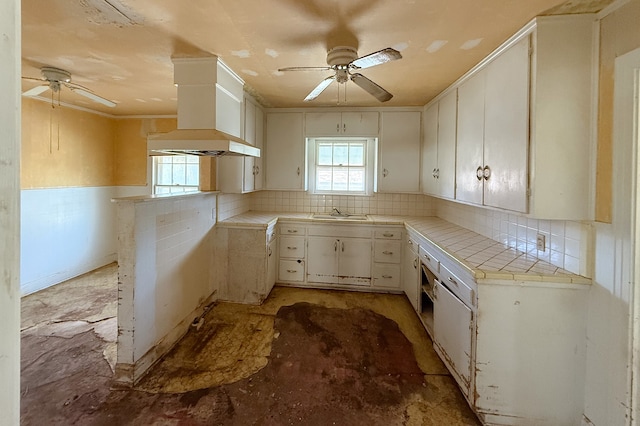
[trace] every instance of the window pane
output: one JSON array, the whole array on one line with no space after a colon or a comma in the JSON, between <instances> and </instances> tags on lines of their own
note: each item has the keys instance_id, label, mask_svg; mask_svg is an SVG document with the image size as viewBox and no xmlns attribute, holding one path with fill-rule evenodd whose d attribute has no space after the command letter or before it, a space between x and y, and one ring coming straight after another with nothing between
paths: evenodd
<instances>
[{"instance_id":1,"label":"window pane","mask_svg":"<svg viewBox=\"0 0 640 426\"><path fill-rule=\"evenodd\" d=\"M332 153L333 149L332 144L322 143L318 143L318 154L317 165L333 165L332 158Z\"/></svg>"},{"instance_id":2,"label":"window pane","mask_svg":"<svg viewBox=\"0 0 640 426\"><path fill-rule=\"evenodd\" d=\"M333 165L349 165L349 152L347 144L334 144L334 152Z\"/></svg>"},{"instance_id":3,"label":"window pane","mask_svg":"<svg viewBox=\"0 0 640 426\"><path fill-rule=\"evenodd\" d=\"M162 185L171 184L172 170L172 166L169 162L169 164L157 164L157 184Z\"/></svg>"},{"instance_id":4,"label":"window pane","mask_svg":"<svg viewBox=\"0 0 640 426\"><path fill-rule=\"evenodd\" d=\"M338 168L333 168L333 185L332 189L336 191L348 191L348 169Z\"/></svg>"},{"instance_id":5,"label":"window pane","mask_svg":"<svg viewBox=\"0 0 640 426\"><path fill-rule=\"evenodd\" d=\"M175 164L174 163L172 176L172 180L171 184L176 185L185 185L186 183L186 175L185 164ZM183 163L184 163L184 157L183 159Z\"/></svg>"},{"instance_id":6,"label":"window pane","mask_svg":"<svg viewBox=\"0 0 640 426\"><path fill-rule=\"evenodd\" d=\"M187 164L186 175L186 185L199 185L199 164L197 163L195 164Z\"/></svg>"},{"instance_id":7,"label":"window pane","mask_svg":"<svg viewBox=\"0 0 640 426\"><path fill-rule=\"evenodd\" d=\"M192 164L199 164L199 157L194 155L185 155L186 161L187 163Z\"/></svg>"},{"instance_id":8,"label":"window pane","mask_svg":"<svg viewBox=\"0 0 640 426\"><path fill-rule=\"evenodd\" d=\"M350 144L349 149L349 165L358 166L364 166L364 144Z\"/></svg>"},{"instance_id":9,"label":"window pane","mask_svg":"<svg viewBox=\"0 0 640 426\"><path fill-rule=\"evenodd\" d=\"M350 167L349 172L349 191L358 191L360 192L365 190L365 170L359 168L355 169Z\"/></svg>"},{"instance_id":10,"label":"window pane","mask_svg":"<svg viewBox=\"0 0 640 426\"><path fill-rule=\"evenodd\" d=\"M182 164L186 163L186 156L182 155L176 155L175 157L174 155L173 162L175 164Z\"/></svg>"},{"instance_id":11,"label":"window pane","mask_svg":"<svg viewBox=\"0 0 640 426\"><path fill-rule=\"evenodd\" d=\"M322 191L331 191L332 173L332 168L328 167L318 167L316 177L316 186L317 190Z\"/></svg>"}]
</instances>

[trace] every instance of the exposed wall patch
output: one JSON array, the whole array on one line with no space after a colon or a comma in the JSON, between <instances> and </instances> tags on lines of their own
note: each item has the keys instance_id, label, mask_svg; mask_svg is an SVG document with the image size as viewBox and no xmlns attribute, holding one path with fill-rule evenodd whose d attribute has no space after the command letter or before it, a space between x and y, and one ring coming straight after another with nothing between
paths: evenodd
<instances>
[{"instance_id":1,"label":"exposed wall patch","mask_svg":"<svg viewBox=\"0 0 640 426\"><path fill-rule=\"evenodd\" d=\"M402 51L408 48L409 46L409 44L405 42L401 42L392 46L393 49L400 51Z\"/></svg>"},{"instance_id":2,"label":"exposed wall patch","mask_svg":"<svg viewBox=\"0 0 640 426\"><path fill-rule=\"evenodd\" d=\"M241 72L248 75L253 76L258 76L258 73L252 70L246 69L242 69Z\"/></svg>"},{"instance_id":3,"label":"exposed wall patch","mask_svg":"<svg viewBox=\"0 0 640 426\"><path fill-rule=\"evenodd\" d=\"M156 102L162 102L163 100L159 98L155 97L153 97L151 98L149 99Z\"/></svg>"},{"instance_id":4,"label":"exposed wall patch","mask_svg":"<svg viewBox=\"0 0 640 426\"><path fill-rule=\"evenodd\" d=\"M441 49L443 47L448 43L448 40L434 40L425 50L429 53L434 53Z\"/></svg>"},{"instance_id":5,"label":"exposed wall patch","mask_svg":"<svg viewBox=\"0 0 640 426\"><path fill-rule=\"evenodd\" d=\"M283 76L285 73L281 71L277 70L273 71L272 70L272 75L277 76Z\"/></svg>"},{"instance_id":6,"label":"exposed wall patch","mask_svg":"<svg viewBox=\"0 0 640 426\"><path fill-rule=\"evenodd\" d=\"M250 57L250 52L247 50L235 50L237 51L232 51L231 54L240 58L246 58Z\"/></svg>"},{"instance_id":7,"label":"exposed wall patch","mask_svg":"<svg viewBox=\"0 0 640 426\"><path fill-rule=\"evenodd\" d=\"M277 58L279 55L279 54L276 50L267 48L266 50L265 48L265 53L269 56L273 58Z\"/></svg>"},{"instance_id":8,"label":"exposed wall patch","mask_svg":"<svg viewBox=\"0 0 640 426\"><path fill-rule=\"evenodd\" d=\"M468 40L460 46L460 49L465 50L469 50L474 48L479 45L483 38L480 38L476 39Z\"/></svg>"},{"instance_id":9,"label":"exposed wall patch","mask_svg":"<svg viewBox=\"0 0 640 426\"><path fill-rule=\"evenodd\" d=\"M138 102L144 103L148 102L146 100L138 98L134 99Z\"/></svg>"}]
</instances>

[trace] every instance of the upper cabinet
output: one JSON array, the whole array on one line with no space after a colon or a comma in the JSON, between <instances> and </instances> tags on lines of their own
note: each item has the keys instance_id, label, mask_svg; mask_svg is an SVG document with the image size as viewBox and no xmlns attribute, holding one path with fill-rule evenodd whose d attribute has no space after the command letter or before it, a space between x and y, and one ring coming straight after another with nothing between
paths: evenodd
<instances>
[{"instance_id":1,"label":"upper cabinet","mask_svg":"<svg viewBox=\"0 0 640 426\"><path fill-rule=\"evenodd\" d=\"M455 89L437 102L430 105L425 109L423 138L422 145L422 173L421 177L423 192L430 195L453 199L455 192L456 140L456 119L457 94Z\"/></svg>"},{"instance_id":2,"label":"upper cabinet","mask_svg":"<svg viewBox=\"0 0 640 426\"><path fill-rule=\"evenodd\" d=\"M382 116L382 122L379 145L378 188L380 192L409 193L418 193L420 188L420 154L421 111L383 111Z\"/></svg>"},{"instance_id":3,"label":"upper cabinet","mask_svg":"<svg viewBox=\"0 0 640 426\"><path fill-rule=\"evenodd\" d=\"M265 160L266 176L266 189L273 190L305 190L305 141L303 133L303 112L268 112L266 116L266 152Z\"/></svg>"},{"instance_id":4,"label":"upper cabinet","mask_svg":"<svg viewBox=\"0 0 640 426\"><path fill-rule=\"evenodd\" d=\"M591 163L592 139L593 23L594 15L568 15L537 18L465 76L456 87L458 92L456 179L456 200L526 213L535 218L573 220L589 220L592 216L590 189L595 179Z\"/></svg>"},{"instance_id":5,"label":"upper cabinet","mask_svg":"<svg viewBox=\"0 0 640 426\"><path fill-rule=\"evenodd\" d=\"M367 112L314 112L305 114L305 136L327 137L334 136L365 136L376 137L378 134L378 112Z\"/></svg>"}]
</instances>

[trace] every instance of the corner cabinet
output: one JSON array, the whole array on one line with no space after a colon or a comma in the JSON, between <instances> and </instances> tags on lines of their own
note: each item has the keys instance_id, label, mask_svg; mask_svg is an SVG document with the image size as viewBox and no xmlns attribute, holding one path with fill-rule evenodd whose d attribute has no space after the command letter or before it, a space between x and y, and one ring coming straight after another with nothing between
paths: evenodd
<instances>
[{"instance_id":1,"label":"corner cabinet","mask_svg":"<svg viewBox=\"0 0 640 426\"><path fill-rule=\"evenodd\" d=\"M303 112L267 112L266 117L266 153L265 157L266 163L266 190L305 190L305 141L303 133Z\"/></svg>"},{"instance_id":2,"label":"corner cabinet","mask_svg":"<svg viewBox=\"0 0 640 426\"><path fill-rule=\"evenodd\" d=\"M423 193L434 196L453 199L455 192L456 140L457 100L457 93L455 89L438 101L425 109L423 118L422 169L421 181Z\"/></svg>"},{"instance_id":3,"label":"corner cabinet","mask_svg":"<svg viewBox=\"0 0 640 426\"><path fill-rule=\"evenodd\" d=\"M587 220L592 216L590 189L594 179L591 165L592 145L592 130L593 24L595 20L593 15L538 17L468 74L458 88L456 200L521 212L542 219Z\"/></svg>"},{"instance_id":4,"label":"corner cabinet","mask_svg":"<svg viewBox=\"0 0 640 426\"><path fill-rule=\"evenodd\" d=\"M420 158L419 154L421 142L420 138L421 132L421 111L383 111L381 114L382 120L379 147L378 186L379 192L406 193L418 193L420 189Z\"/></svg>"},{"instance_id":5,"label":"corner cabinet","mask_svg":"<svg viewBox=\"0 0 640 426\"><path fill-rule=\"evenodd\" d=\"M314 112L305 114L305 136L310 137L353 136L359 136L376 137L378 134L378 112Z\"/></svg>"}]
</instances>

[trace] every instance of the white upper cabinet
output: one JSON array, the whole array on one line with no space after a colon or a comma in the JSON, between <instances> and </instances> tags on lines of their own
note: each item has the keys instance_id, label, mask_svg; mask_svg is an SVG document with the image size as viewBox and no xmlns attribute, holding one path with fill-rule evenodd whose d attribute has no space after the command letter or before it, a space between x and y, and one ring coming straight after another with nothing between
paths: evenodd
<instances>
[{"instance_id":1,"label":"white upper cabinet","mask_svg":"<svg viewBox=\"0 0 640 426\"><path fill-rule=\"evenodd\" d=\"M590 191L595 179L591 163L592 148L593 36L594 15L538 17L474 69L458 88L458 108L456 174L456 200L526 213L535 219L588 220L594 215Z\"/></svg>"},{"instance_id":2,"label":"white upper cabinet","mask_svg":"<svg viewBox=\"0 0 640 426\"><path fill-rule=\"evenodd\" d=\"M380 192L389 192L418 193L420 188L420 157L421 111L383 111L382 116L382 122L379 146L378 188Z\"/></svg>"},{"instance_id":3,"label":"white upper cabinet","mask_svg":"<svg viewBox=\"0 0 640 426\"><path fill-rule=\"evenodd\" d=\"M323 137L332 136L372 136L374 137L378 135L378 112L313 112L305 114L305 136L312 136Z\"/></svg>"},{"instance_id":4,"label":"white upper cabinet","mask_svg":"<svg viewBox=\"0 0 640 426\"><path fill-rule=\"evenodd\" d=\"M456 144L456 111L457 97L455 89L439 101L428 106L425 110L422 149L422 172L421 179L423 192L430 195L453 199L455 188Z\"/></svg>"},{"instance_id":5,"label":"white upper cabinet","mask_svg":"<svg viewBox=\"0 0 640 426\"><path fill-rule=\"evenodd\" d=\"M260 107L256 108L255 121L255 146L262 150L259 158L253 158L254 162L254 191L262 190L264 186L264 167L263 169L265 155L264 142L264 131L265 123L264 112Z\"/></svg>"},{"instance_id":6,"label":"white upper cabinet","mask_svg":"<svg viewBox=\"0 0 640 426\"><path fill-rule=\"evenodd\" d=\"M304 180L305 172L305 141L303 133L303 112L268 112L266 118L266 142L265 147L266 189L273 190L305 190Z\"/></svg>"}]
</instances>

